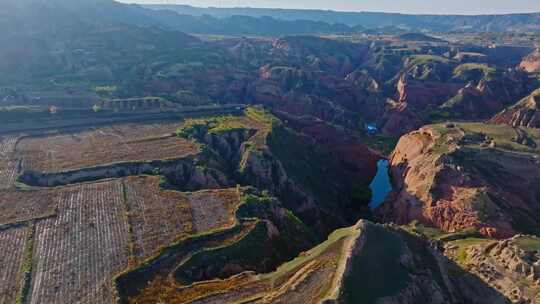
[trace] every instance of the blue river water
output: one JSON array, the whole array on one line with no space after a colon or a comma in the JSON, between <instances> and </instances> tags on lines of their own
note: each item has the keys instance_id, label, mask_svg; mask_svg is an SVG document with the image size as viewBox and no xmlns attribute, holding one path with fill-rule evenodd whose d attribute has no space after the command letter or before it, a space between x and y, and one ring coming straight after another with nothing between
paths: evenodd
<instances>
[{"instance_id":1,"label":"blue river water","mask_svg":"<svg viewBox=\"0 0 540 304\"><path fill-rule=\"evenodd\" d=\"M374 209L383 203L387 196L392 190L392 185L390 180L389 171L389 164L388 160L379 160L377 164L377 174L372 182L369 186L372 191L372 197L369 206L370 208Z\"/></svg>"}]
</instances>

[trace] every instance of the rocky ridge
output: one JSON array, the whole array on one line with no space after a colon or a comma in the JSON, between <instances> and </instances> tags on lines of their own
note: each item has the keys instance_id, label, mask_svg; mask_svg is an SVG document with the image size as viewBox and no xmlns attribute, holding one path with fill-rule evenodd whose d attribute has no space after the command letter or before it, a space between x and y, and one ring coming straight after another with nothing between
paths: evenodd
<instances>
[{"instance_id":1,"label":"rocky ridge","mask_svg":"<svg viewBox=\"0 0 540 304\"><path fill-rule=\"evenodd\" d=\"M538 238L530 236L521 235L517 235L509 239L499 241L487 240L474 240L467 244L468 240L462 241L450 242L444 245L445 256L446 255L458 263L468 271L476 275L492 287L500 292L513 303L537 303L540 298L540 282L539 278L540 270L540 256L538 250Z\"/></svg>"}]
</instances>

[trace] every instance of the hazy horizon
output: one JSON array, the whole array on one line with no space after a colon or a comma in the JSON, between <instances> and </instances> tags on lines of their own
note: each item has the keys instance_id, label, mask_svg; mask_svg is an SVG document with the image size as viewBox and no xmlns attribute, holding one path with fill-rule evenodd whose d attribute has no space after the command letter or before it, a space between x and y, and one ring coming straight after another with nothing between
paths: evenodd
<instances>
[{"instance_id":1,"label":"hazy horizon","mask_svg":"<svg viewBox=\"0 0 540 304\"><path fill-rule=\"evenodd\" d=\"M302 9L317 9L343 11L361 11L384 12L416 14L458 14L463 15L523 13L540 12L540 1L536 0L480 0L472 2L467 0L460 0L448 1L436 0L426 3L425 0L369 0L364 1L344 0L336 0L330 3L326 0L299 0L295 1L277 0L118 0L127 3L152 4L182 4L200 7L242 7L265 8ZM400 5L395 3L399 1Z\"/></svg>"}]
</instances>

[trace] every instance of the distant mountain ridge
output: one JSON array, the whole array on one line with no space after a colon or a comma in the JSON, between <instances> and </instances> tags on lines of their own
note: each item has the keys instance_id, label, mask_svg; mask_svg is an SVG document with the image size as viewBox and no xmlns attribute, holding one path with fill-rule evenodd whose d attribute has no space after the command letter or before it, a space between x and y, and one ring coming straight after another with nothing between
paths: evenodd
<instances>
[{"instance_id":1,"label":"distant mountain ridge","mask_svg":"<svg viewBox=\"0 0 540 304\"><path fill-rule=\"evenodd\" d=\"M249 8L200 8L182 5L141 5L121 3L113 0L80 0L76 1L64 0L5 0L0 16L0 29L8 36L20 33L41 36L44 32L67 37L81 31L87 31L89 27L103 29L112 26L150 26L193 34L276 36L307 34L323 34L363 32L367 29L391 28L395 30L437 32L460 31L512 31L521 32L540 31L540 13L534 14L496 15L475 16L411 15L385 13L320 11L314 10L263 9Z\"/></svg>"},{"instance_id":2,"label":"distant mountain ridge","mask_svg":"<svg viewBox=\"0 0 540 304\"><path fill-rule=\"evenodd\" d=\"M172 10L182 15L201 16L207 15L217 18L228 18L239 15L257 18L266 17L289 21L302 20L322 22L333 24L339 23L352 27L358 26L370 28L393 26L400 26L412 29L421 29L433 31L455 31L459 30L482 31L540 31L540 13L511 14L499 15L419 15L392 13L364 12L345 12L326 10L277 9L255 8L219 8L213 7L207 8L195 7L187 5L143 5L143 7L156 10Z\"/></svg>"}]
</instances>

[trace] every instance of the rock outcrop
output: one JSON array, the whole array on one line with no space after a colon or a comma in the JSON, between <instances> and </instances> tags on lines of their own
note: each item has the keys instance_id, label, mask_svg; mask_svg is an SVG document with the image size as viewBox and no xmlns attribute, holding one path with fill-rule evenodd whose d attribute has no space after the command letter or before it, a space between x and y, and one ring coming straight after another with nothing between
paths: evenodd
<instances>
[{"instance_id":1,"label":"rock outcrop","mask_svg":"<svg viewBox=\"0 0 540 304\"><path fill-rule=\"evenodd\" d=\"M445 254L463 266L466 270L482 279L487 284L498 291L514 303L537 303L540 298L540 255L537 247L540 242L538 238L529 236L519 235L512 238L500 241L490 241L486 240L479 242L472 242L470 245L458 246L451 242L445 245Z\"/></svg>"},{"instance_id":2,"label":"rock outcrop","mask_svg":"<svg viewBox=\"0 0 540 304\"><path fill-rule=\"evenodd\" d=\"M540 133L535 130L515 130L511 127L482 124L457 124L449 123L424 127L401 138L391 157L391 169L395 190L377 212L385 220L403 224L416 220L429 226L437 227L448 232L453 232L468 228L478 229L483 235L493 237L509 237L519 232L537 233L540 226L539 192L535 190L540 180L540 169L539 152L536 143L540 138Z\"/></svg>"}]
</instances>

